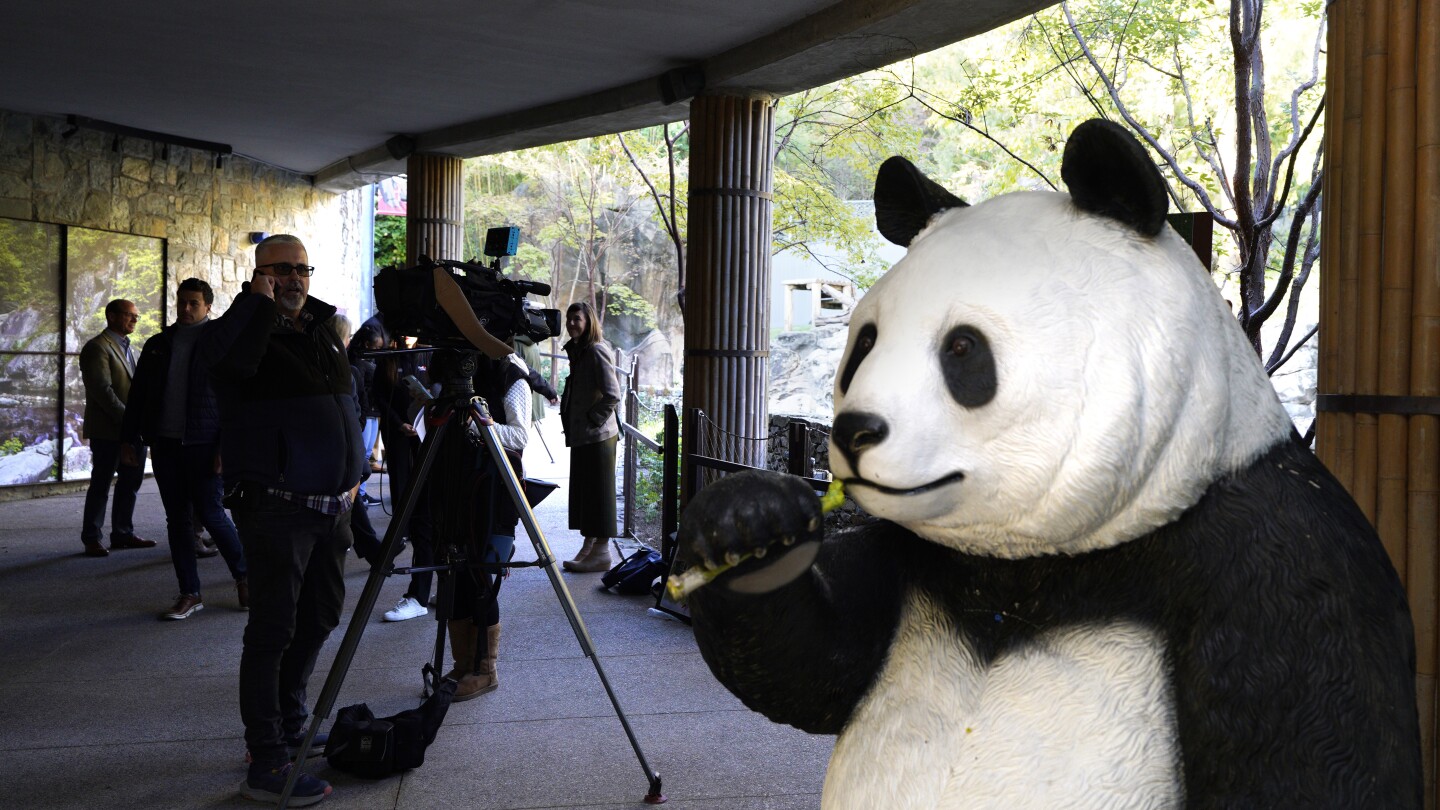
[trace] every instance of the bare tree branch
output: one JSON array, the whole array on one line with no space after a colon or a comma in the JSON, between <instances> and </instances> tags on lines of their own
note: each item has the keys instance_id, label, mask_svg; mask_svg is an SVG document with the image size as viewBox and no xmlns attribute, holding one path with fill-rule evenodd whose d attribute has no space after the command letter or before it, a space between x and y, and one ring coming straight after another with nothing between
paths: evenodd
<instances>
[{"instance_id":1,"label":"bare tree branch","mask_svg":"<svg viewBox=\"0 0 1440 810\"><path fill-rule=\"evenodd\" d=\"M1301 95L1317 85L1320 79L1319 58L1325 41L1326 21L1322 16L1311 55L1311 75L1293 90L1290 97L1289 113L1291 128L1291 140L1276 156L1271 169L1270 184L1273 188L1278 179L1282 164L1287 157L1297 152L1314 124L1314 120L1301 132L1299 108ZM1278 198L1280 204L1275 207L1282 208L1287 195L1283 192ZM1293 172L1293 159L1289 170ZM1322 94L1321 104L1323 107L1324 99Z\"/></svg>"},{"instance_id":2,"label":"bare tree branch","mask_svg":"<svg viewBox=\"0 0 1440 810\"><path fill-rule=\"evenodd\" d=\"M1204 131L1209 140L1203 140L1194 134L1201 130L1195 119L1195 107L1188 79L1184 70L1177 43L1174 47L1173 52L1177 75L1181 86L1186 106L1187 119L1192 136L1191 141L1197 153L1210 167L1221 186L1222 192L1228 201L1231 195L1228 181L1215 139L1212 122L1208 117L1205 122Z\"/></svg>"},{"instance_id":3,"label":"bare tree branch","mask_svg":"<svg viewBox=\"0 0 1440 810\"><path fill-rule=\"evenodd\" d=\"M1323 185L1323 177L1317 174L1308 192L1297 206L1291 224L1281 268L1281 274L1275 289L1263 305L1252 313L1252 317L1262 323L1276 310L1288 291L1284 288L1290 283L1293 273L1300 234L1310 213L1320 198Z\"/></svg>"},{"instance_id":4,"label":"bare tree branch","mask_svg":"<svg viewBox=\"0 0 1440 810\"><path fill-rule=\"evenodd\" d=\"M965 118L944 112L940 110L915 93L916 88L910 87L911 92L916 102L928 109L936 115L959 124L972 131L989 141L1011 158L1029 169L1052 189L1056 188L1055 184L1037 167L1015 154L1010 148L983 129L976 126Z\"/></svg>"},{"instance_id":5,"label":"bare tree branch","mask_svg":"<svg viewBox=\"0 0 1440 810\"><path fill-rule=\"evenodd\" d=\"M1318 331L1319 326L1316 324L1302 337L1290 351L1277 361L1267 365L1266 369L1267 375L1272 376L1280 368L1314 336Z\"/></svg>"},{"instance_id":6,"label":"bare tree branch","mask_svg":"<svg viewBox=\"0 0 1440 810\"><path fill-rule=\"evenodd\" d=\"M1299 154L1299 148L1307 139L1322 114L1325 107L1326 97L1322 96L1309 122L1292 142L1293 146L1286 146L1289 150L1286 173L1281 191L1276 198L1277 202L1270 213L1256 224L1258 228L1267 228L1273 224L1283 211L1285 202L1288 198L1293 179L1294 166ZM1287 156L1277 157L1277 168L1280 162Z\"/></svg>"},{"instance_id":7,"label":"bare tree branch","mask_svg":"<svg viewBox=\"0 0 1440 810\"><path fill-rule=\"evenodd\" d=\"M1209 211L1218 223L1227 228L1235 228L1237 223L1232 219L1223 215L1212 201L1207 191L1197 182L1183 171L1172 154L1161 145L1152 133L1135 119L1119 96L1118 90L1095 58L1069 9L1068 2L1061 2L1061 6L1072 34L1089 62L1104 84L1112 102L1125 122L1149 144L1165 161L1177 179L1194 193L1203 206Z\"/></svg>"}]
</instances>

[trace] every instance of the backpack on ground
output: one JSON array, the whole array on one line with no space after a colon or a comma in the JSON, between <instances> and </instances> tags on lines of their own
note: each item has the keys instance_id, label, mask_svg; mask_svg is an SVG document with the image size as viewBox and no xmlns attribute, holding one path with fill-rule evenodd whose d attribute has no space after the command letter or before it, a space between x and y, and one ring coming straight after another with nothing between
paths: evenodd
<instances>
[{"instance_id":1,"label":"backpack on ground","mask_svg":"<svg viewBox=\"0 0 1440 810\"><path fill-rule=\"evenodd\" d=\"M602 588L612 589L621 594L634 595L651 594L655 581L665 573L666 567L660 552L643 547L621 561L601 577Z\"/></svg>"}]
</instances>

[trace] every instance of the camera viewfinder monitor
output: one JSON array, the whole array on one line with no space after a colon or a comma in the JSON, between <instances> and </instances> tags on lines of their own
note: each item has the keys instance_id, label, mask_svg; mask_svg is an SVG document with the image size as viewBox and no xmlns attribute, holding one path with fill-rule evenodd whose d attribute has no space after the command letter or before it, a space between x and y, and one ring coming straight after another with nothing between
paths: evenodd
<instances>
[{"instance_id":1,"label":"camera viewfinder monitor","mask_svg":"<svg viewBox=\"0 0 1440 810\"><path fill-rule=\"evenodd\" d=\"M517 252L520 233L520 228L516 226L507 226L503 227L495 227L488 229L484 247L484 254L493 257L503 257L514 256Z\"/></svg>"}]
</instances>

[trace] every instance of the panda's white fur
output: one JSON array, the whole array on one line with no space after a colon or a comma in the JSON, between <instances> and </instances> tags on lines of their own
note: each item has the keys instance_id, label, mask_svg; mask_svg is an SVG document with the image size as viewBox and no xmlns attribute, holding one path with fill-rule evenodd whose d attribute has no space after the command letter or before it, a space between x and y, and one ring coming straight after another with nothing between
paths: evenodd
<instances>
[{"instance_id":1,"label":"panda's white fur","mask_svg":"<svg viewBox=\"0 0 1440 810\"><path fill-rule=\"evenodd\" d=\"M1181 793L1173 704L1159 639L1153 630L1122 621L1056 630L992 662L983 665L944 612L923 598L908 605L881 676L838 740L826 778L822 804L825 810L861 810L883 807L899 810L984 810L1168 808L1178 806Z\"/></svg>"},{"instance_id":2,"label":"panda's white fur","mask_svg":"<svg viewBox=\"0 0 1440 810\"><path fill-rule=\"evenodd\" d=\"M851 318L851 342L866 323L877 326L877 339L845 390L835 387L836 412L859 411L883 415L891 429L885 440L864 451L855 470L832 445L834 473L906 490L960 471L965 479L918 495L892 495L858 484L848 491L868 512L903 525L928 540L979 555L1013 558L1056 553L1073 554L1118 545L1172 521L1222 475L1242 468L1288 436L1292 426L1237 323L1190 248L1168 227L1151 239L1118 222L1080 211L1064 193L1022 192L942 212L912 241L908 254L862 298ZM988 336L999 384L992 402L970 409L946 396L939 366L943 335L960 323L975 326Z\"/></svg>"}]
</instances>

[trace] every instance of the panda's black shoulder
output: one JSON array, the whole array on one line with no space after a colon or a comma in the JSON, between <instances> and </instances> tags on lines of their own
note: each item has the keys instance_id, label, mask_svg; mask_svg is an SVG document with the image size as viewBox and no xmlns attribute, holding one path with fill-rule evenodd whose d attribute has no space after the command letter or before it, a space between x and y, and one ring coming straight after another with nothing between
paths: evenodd
<instances>
[{"instance_id":1,"label":"panda's black shoulder","mask_svg":"<svg viewBox=\"0 0 1440 810\"><path fill-rule=\"evenodd\" d=\"M1374 529L1344 489L1307 448L1285 441L1239 472L1217 481L1192 510L1145 541L1151 559L1172 566L1162 620L1178 699L1177 716L1188 782L1219 794L1241 783L1249 771L1235 763L1285 763L1285 768L1250 776L1298 806L1411 806L1420 777L1418 726L1414 706L1414 639L1404 589ZM1255 730L1246 736L1232 733L1240 727Z\"/></svg>"}]
</instances>

